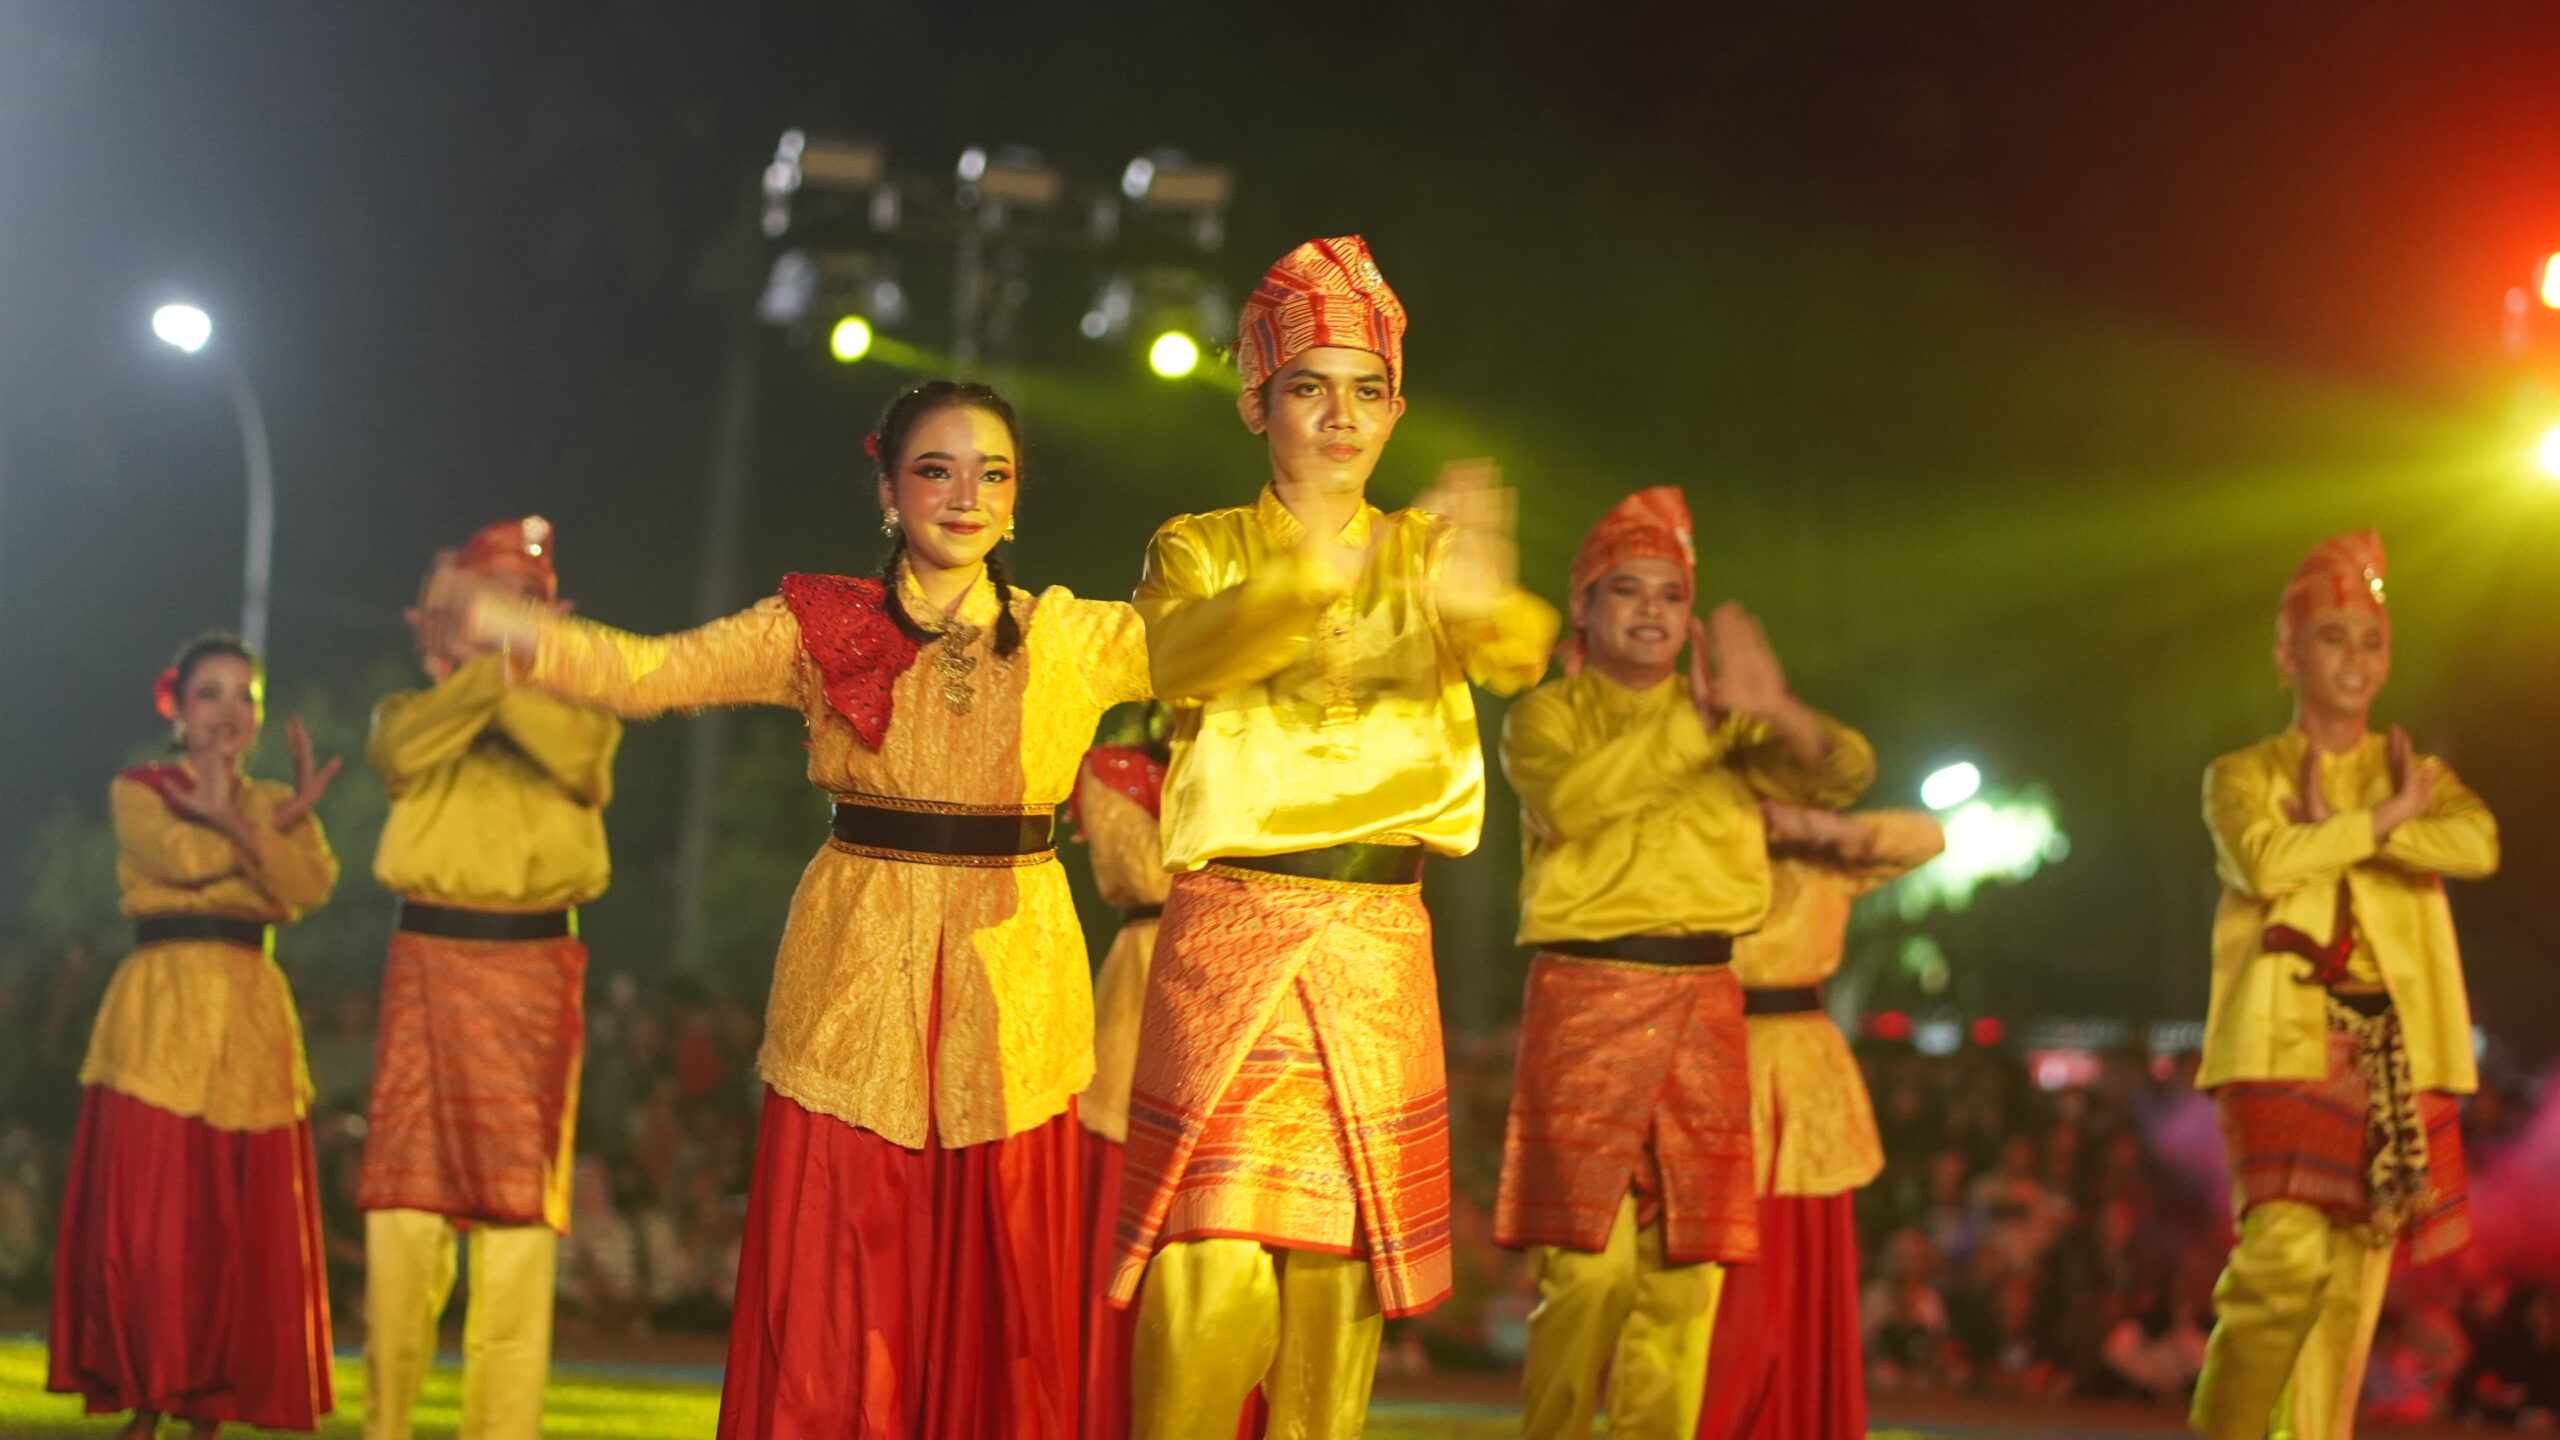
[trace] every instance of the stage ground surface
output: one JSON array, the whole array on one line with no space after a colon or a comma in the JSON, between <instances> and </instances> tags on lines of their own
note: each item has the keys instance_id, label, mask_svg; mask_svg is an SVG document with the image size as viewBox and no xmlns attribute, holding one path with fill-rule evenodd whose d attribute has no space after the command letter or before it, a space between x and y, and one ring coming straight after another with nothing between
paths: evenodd
<instances>
[{"instance_id":1,"label":"stage ground surface","mask_svg":"<svg viewBox=\"0 0 2560 1440\"><path fill-rule=\"evenodd\" d=\"M546 1437L628 1437L632 1440L706 1440L715 1433L718 1374L707 1367L680 1365L615 1365L564 1360L551 1378L543 1430ZM1879 1402L1873 1436L1884 1440L2116 1440L2184 1433L2173 1410L2104 1406L1950 1401ZM1423 1376L1383 1383L1366 1432L1370 1440L1495 1440L1518 1435L1517 1411L1497 1396L1508 1387L1487 1377L1454 1378L1443 1385ZM31 1336L0 1337L0 1437L111 1436L121 1427L121 1416L82 1417L73 1398L45 1392L43 1342ZM457 1422L457 1374L449 1354L430 1375L416 1421L419 1440L448 1440ZM319 1432L332 1440L353 1440L362 1433L361 1367L345 1353L335 1367L339 1408ZM2367 1427L2359 1433L2402 1440L2477 1433ZM163 1437L183 1435L182 1426L164 1424ZM243 1436L280 1433L227 1429Z\"/></svg>"}]
</instances>

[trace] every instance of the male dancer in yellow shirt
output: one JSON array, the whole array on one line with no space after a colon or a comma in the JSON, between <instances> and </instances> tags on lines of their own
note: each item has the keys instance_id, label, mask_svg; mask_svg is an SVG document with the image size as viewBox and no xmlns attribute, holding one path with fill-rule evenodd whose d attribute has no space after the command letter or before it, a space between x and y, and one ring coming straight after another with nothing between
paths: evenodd
<instances>
[{"instance_id":1,"label":"male dancer in yellow shirt","mask_svg":"<svg viewBox=\"0 0 2560 1440\"><path fill-rule=\"evenodd\" d=\"M1271 479L1253 504L1170 520L1153 539L1135 603L1146 620L1156 693L1177 707L1163 807L1164 863L1174 875L1140 1024L1112 1299L1140 1306L1133 1352L1132 1436L1152 1440L1231 1434L1248 1393L1263 1386L1275 1437L1354 1437L1362 1428L1383 1318L1428 1309L1450 1289L1446 1092L1429 931L1417 883L1425 853L1467 853L1480 835L1484 775L1469 682L1514 692L1537 679L1556 629L1553 609L1516 586L1508 498L1482 467L1453 474L1412 509L1387 515L1366 502L1365 484L1401 413L1403 309L1358 237L1303 244L1272 268L1243 309L1238 346L1244 424L1267 441Z\"/></svg>"},{"instance_id":2,"label":"male dancer in yellow shirt","mask_svg":"<svg viewBox=\"0 0 2560 1440\"><path fill-rule=\"evenodd\" d=\"M2211 992L2197 1085L2215 1096L2233 1176L2239 1235L2214 1292L2217 1320L2190 1412L2191 1427L2214 1440L2344 1440L2349 1434L2394 1250L2404 1238L2420 1264L2465 1244L2470 1228L2455 1097L2476 1089L2469 1011L2443 878L2482 879L2498 867L2497 827L2486 805L2439 760L2417 755L2405 731L2371 732L2369 711L2390 670L2391 637L2381 541L2363 530L2321 541L2297 570L2280 600L2274 660L2296 699L2287 731L2214 761L2205 778L2204 809L2224 890L2215 915Z\"/></svg>"},{"instance_id":3,"label":"male dancer in yellow shirt","mask_svg":"<svg viewBox=\"0 0 2560 1440\"><path fill-rule=\"evenodd\" d=\"M455 1275L456 1225L468 1225L470 1294L465 1328L461 1436L537 1437L551 1340L557 1234L566 1231L576 1092L582 1048L585 950L576 937L575 908L605 890L610 870L601 813L609 798L620 721L509 683L499 654L425 654L433 688L387 695L376 708L368 754L392 795L374 872L400 904L383 976L377 1051L358 1204L367 1214L367 1437L403 1440ZM550 526L538 516L485 526L457 555L461 565L527 598L556 601Z\"/></svg>"},{"instance_id":4,"label":"male dancer in yellow shirt","mask_svg":"<svg viewBox=\"0 0 2560 1440\"><path fill-rule=\"evenodd\" d=\"M1610 1433L1621 1440L1691 1440L1697 1429L1722 1265L1756 1259L1758 1236L1742 988L1728 970L1734 938L1760 926L1772 890L1760 800L1833 808L1853 800L1873 778L1873 756L1862 737L1796 701L1755 620L1729 603L1702 624L1692 617L1695 565L1688 508L1675 487L1632 494L1594 526L1571 566L1573 627L1560 677L1513 707L1502 740L1504 768L1523 804L1522 944L1534 946L1495 1219L1496 1243L1530 1249L1539 1279L1523 1378L1523 1432L1534 1440L1588 1435L1602 1369L1608 1370ZM1683 643L1693 645L1689 675L1675 670Z\"/></svg>"}]
</instances>

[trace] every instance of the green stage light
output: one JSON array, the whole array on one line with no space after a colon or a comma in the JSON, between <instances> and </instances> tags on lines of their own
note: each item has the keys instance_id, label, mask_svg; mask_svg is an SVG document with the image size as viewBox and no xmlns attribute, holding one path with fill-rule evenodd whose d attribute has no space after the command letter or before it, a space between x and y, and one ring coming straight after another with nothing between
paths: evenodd
<instances>
[{"instance_id":1,"label":"green stage light","mask_svg":"<svg viewBox=\"0 0 2560 1440\"><path fill-rule=\"evenodd\" d=\"M1149 364L1156 375L1169 379L1177 379L1190 375L1199 363L1200 353L1198 343L1182 331L1169 331L1156 338L1149 350Z\"/></svg>"},{"instance_id":2,"label":"green stage light","mask_svg":"<svg viewBox=\"0 0 2560 1440\"><path fill-rule=\"evenodd\" d=\"M837 361L849 364L860 360L870 351L874 340L874 333L870 324L860 316L849 315L839 320L830 333L829 350Z\"/></svg>"}]
</instances>

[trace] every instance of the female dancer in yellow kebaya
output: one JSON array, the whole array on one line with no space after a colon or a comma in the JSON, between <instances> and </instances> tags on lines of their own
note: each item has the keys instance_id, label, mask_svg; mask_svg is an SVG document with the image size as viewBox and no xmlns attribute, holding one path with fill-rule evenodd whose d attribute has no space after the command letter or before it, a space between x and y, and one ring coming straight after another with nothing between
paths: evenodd
<instances>
[{"instance_id":1,"label":"female dancer in yellow kebaya","mask_svg":"<svg viewBox=\"0 0 2560 1440\"><path fill-rule=\"evenodd\" d=\"M675 637L635 637L486 590L456 568L439 572L423 610L510 654L526 679L558 696L633 716L718 704L796 707L809 723L809 780L836 797L832 835L801 878L776 965L759 1068L770 1087L756 1157L720 1421L721 1436L1069 1437L1076 1427L1080 1274L1078 1144L1071 1100L1093 1073L1093 1024L1086 953L1050 830L1103 710L1149 694L1144 632L1129 605L1012 590L991 551L1012 529L1022 443L1010 407L986 387L935 380L901 394L871 439L891 555L880 579L788 575L778 597Z\"/></svg>"},{"instance_id":2,"label":"female dancer in yellow kebaya","mask_svg":"<svg viewBox=\"0 0 2560 1440\"><path fill-rule=\"evenodd\" d=\"M90 1413L133 1411L126 1437L153 1435L163 1414L183 1415L203 1438L227 1421L309 1432L331 1409L330 1336L308 1108L312 1095L293 998L270 954L272 930L326 901L338 868L312 811L340 764L316 765L300 722L287 722L295 786L248 779L239 768L260 727L263 681L257 658L234 637L211 633L188 643L157 687L179 759L125 771L110 786L124 912L135 920L137 946L110 979L80 1073L84 1095L62 1203L52 1308L48 1389L79 1394Z\"/></svg>"}]
</instances>

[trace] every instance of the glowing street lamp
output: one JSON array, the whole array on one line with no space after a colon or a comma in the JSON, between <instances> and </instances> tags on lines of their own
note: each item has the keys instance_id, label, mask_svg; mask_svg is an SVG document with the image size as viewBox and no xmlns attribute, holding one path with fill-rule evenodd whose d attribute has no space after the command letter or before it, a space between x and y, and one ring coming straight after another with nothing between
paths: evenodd
<instances>
[{"instance_id":1,"label":"glowing street lamp","mask_svg":"<svg viewBox=\"0 0 2560 1440\"><path fill-rule=\"evenodd\" d=\"M1176 330L1165 332L1156 338L1149 350L1149 364L1155 374L1166 379L1178 379L1190 375L1197 367L1201 352L1196 341L1186 333Z\"/></svg>"},{"instance_id":2,"label":"glowing street lamp","mask_svg":"<svg viewBox=\"0 0 2560 1440\"><path fill-rule=\"evenodd\" d=\"M152 328L157 337L185 353L193 354L202 350L211 339L212 325L210 317L198 307L185 304L167 304L157 309L152 316Z\"/></svg>"},{"instance_id":3,"label":"glowing street lamp","mask_svg":"<svg viewBox=\"0 0 2560 1440\"><path fill-rule=\"evenodd\" d=\"M240 634L250 649L264 656L267 643L274 522L274 483L271 454L263 411L246 372L228 350L213 351L211 360L223 381L234 411L244 452L247 487L247 527L244 562L244 594ZM160 306L151 317L152 332L161 340L189 356L204 351L213 337L213 322L205 310L189 304L175 303Z\"/></svg>"},{"instance_id":4,"label":"glowing street lamp","mask_svg":"<svg viewBox=\"0 0 2560 1440\"><path fill-rule=\"evenodd\" d=\"M1920 788L1920 796L1924 804L1933 811L1949 810L1973 798L1980 788L1982 777L1978 767L1969 762L1957 762L1934 771L1925 778Z\"/></svg>"},{"instance_id":5,"label":"glowing street lamp","mask_svg":"<svg viewBox=\"0 0 2560 1440\"><path fill-rule=\"evenodd\" d=\"M869 352L874 340L874 330L865 318L857 315L847 315L839 320L831 330L829 340L829 351L838 362L850 364L860 360Z\"/></svg>"}]
</instances>

